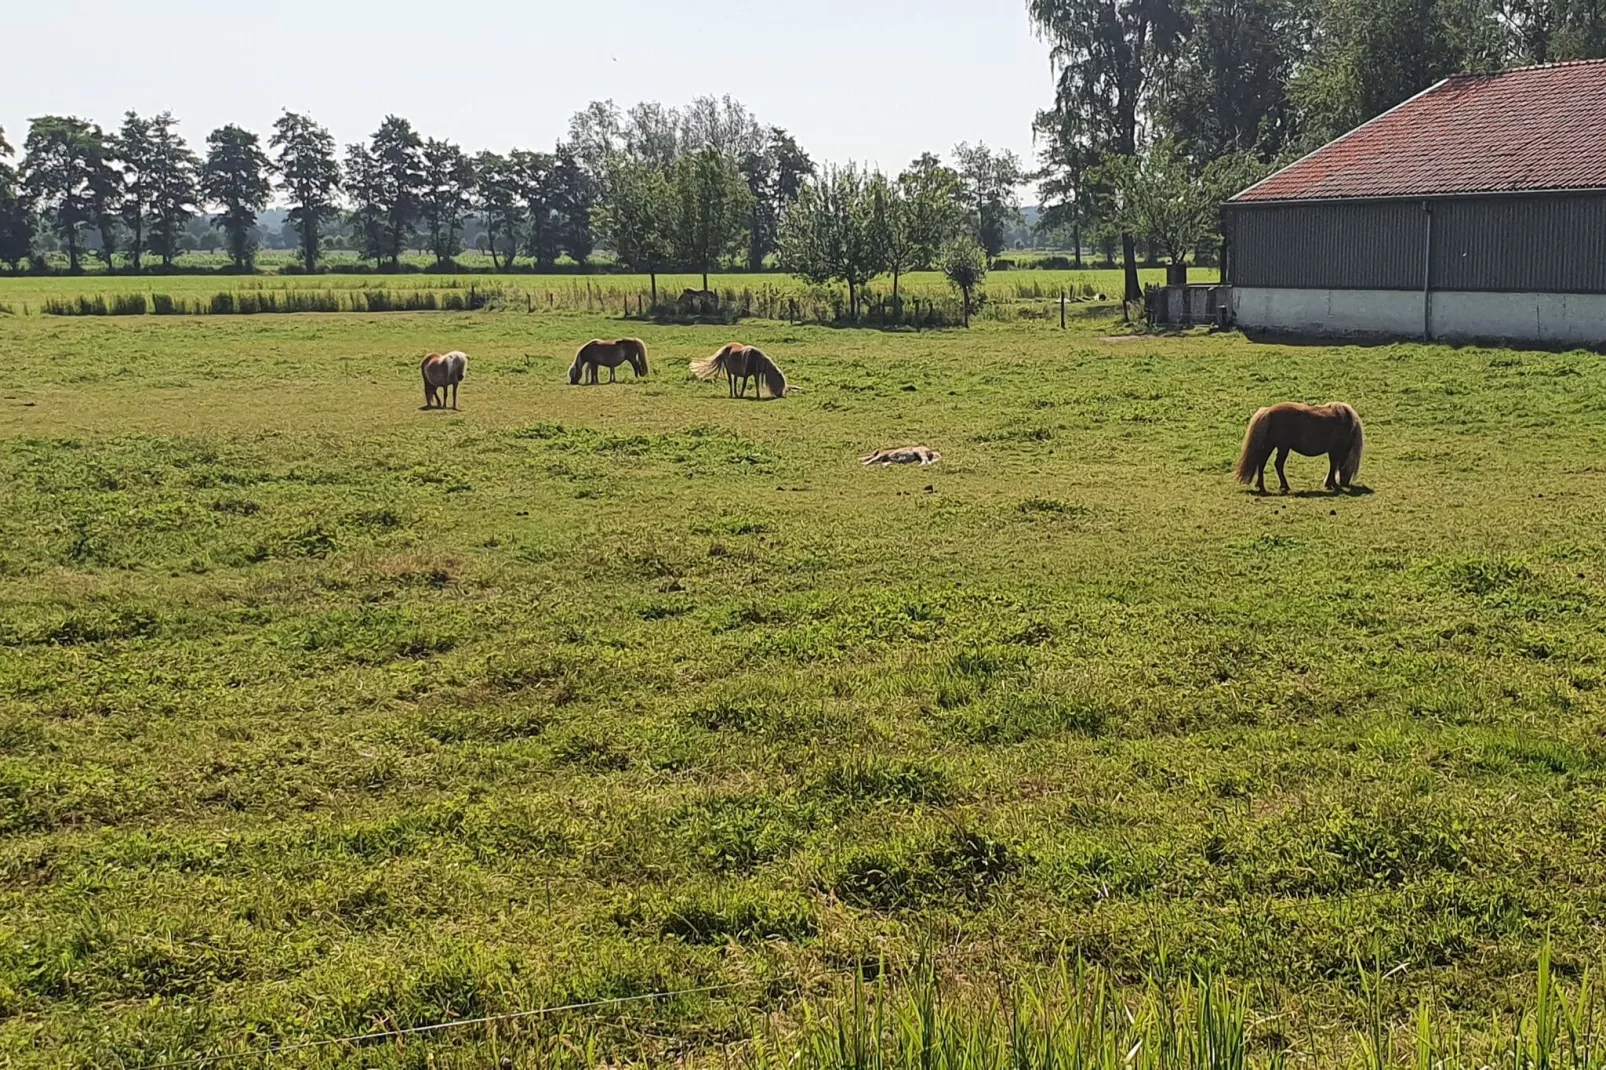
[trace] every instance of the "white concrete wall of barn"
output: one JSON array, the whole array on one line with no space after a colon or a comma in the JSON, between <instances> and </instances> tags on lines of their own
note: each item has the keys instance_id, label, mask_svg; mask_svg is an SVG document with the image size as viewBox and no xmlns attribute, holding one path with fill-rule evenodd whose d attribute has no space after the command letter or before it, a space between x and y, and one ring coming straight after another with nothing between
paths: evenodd
<instances>
[{"instance_id":1,"label":"white concrete wall of barn","mask_svg":"<svg viewBox=\"0 0 1606 1070\"><path fill-rule=\"evenodd\" d=\"M1442 291L1430 295L1430 331L1438 339L1486 339L1551 344L1606 345L1606 294L1503 293ZM1423 294L1409 291L1234 287L1232 299L1236 324L1246 329L1314 335L1421 337L1424 326Z\"/></svg>"}]
</instances>

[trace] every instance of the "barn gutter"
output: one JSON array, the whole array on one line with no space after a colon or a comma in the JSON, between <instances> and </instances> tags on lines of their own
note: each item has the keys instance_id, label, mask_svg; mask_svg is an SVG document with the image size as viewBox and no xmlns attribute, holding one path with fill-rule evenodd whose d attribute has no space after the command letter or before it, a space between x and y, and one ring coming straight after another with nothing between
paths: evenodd
<instances>
[{"instance_id":1,"label":"barn gutter","mask_svg":"<svg viewBox=\"0 0 1606 1070\"><path fill-rule=\"evenodd\" d=\"M1424 199L1422 206L1425 218L1425 240L1423 286L1423 341L1432 341L1431 322L1431 283L1433 248L1433 209L1430 201Z\"/></svg>"}]
</instances>

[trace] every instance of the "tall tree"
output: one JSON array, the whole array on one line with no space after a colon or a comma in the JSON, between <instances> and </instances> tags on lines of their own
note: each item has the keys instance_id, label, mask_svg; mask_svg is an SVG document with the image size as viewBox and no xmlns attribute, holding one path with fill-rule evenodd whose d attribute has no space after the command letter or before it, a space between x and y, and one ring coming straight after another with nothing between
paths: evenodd
<instances>
[{"instance_id":1,"label":"tall tree","mask_svg":"<svg viewBox=\"0 0 1606 1070\"><path fill-rule=\"evenodd\" d=\"M136 272L140 270L147 243L147 225L151 212L151 176L154 151L151 120L140 117L135 111L127 111L119 132L110 139L123 177L124 192L121 208L121 217L127 235L126 248L130 264Z\"/></svg>"},{"instance_id":2,"label":"tall tree","mask_svg":"<svg viewBox=\"0 0 1606 1070\"><path fill-rule=\"evenodd\" d=\"M304 269L310 274L316 271L319 258L322 226L340 217L336 200L341 184L341 175L333 139L326 129L305 116L287 111L276 121L270 146L277 150L276 168L281 177L281 187L290 199L289 221L298 229L300 254Z\"/></svg>"},{"instance_id":3,"label":"tall tree","mask_svg":"<svg viewBox=\"0 0 1606 1070\"><path fill-rule=\"evenodd\" d=\"M750 271L761 271L765 259L776 247L780 222L786 210L798 197L805 182L816 173L815 165L789 134L779 127L771 127L762 151L745 153L738 166L752 197L753 208L749 226L748 260Z\"/></svg>"},{"instance_id":4,"label":"tall tree","mask_svg":"<svg viewBox=\"0 0 1606 1070\"><path fill-rule=\"evenodd\" d=\"M109 169L107 141L100 127L75 117L46 116L33 120L24 147L22 171L23 187L67 246L71 273L81 273L82 232L107 214L103 194L106 183L103 173Z\"/></svg>"},{"instance_id":5,"label":"tall tree","mask_svg":"<svg viewBox=\"0 0 1606 1070\"><path fill-rule=\"evenodd\" d=\"M754 116L739 102L726 95L718 99L708 95L697 98L681 112L681 142L683 151L691 154L710 148L734 165L748 154L762 151L765 143L765 132Z\"/></svg>"},{"instance_id":6,"label":"tall tree","mask_svg":"<svg viewBox=\"0 0 1606 1070\"><path fill-rule=\"evenodd\" d=\"M511 267L518 251L520 229L523 217L519 174L511 161L502 155L486 151L478 154L474 159L475 184L472 202L484 225L487 245L495 270L502 271Z\"/></svg>"},{"instance_id":7,"label":"tall tree","mask_svg":"<svg viewBox=\"0 0 1606 1070\"><path fill-rule=\"evenodd\" d=\"M688 267L701 272L703 290L708 289L707 278L709 270L738 245L749 213L749 192L734 164L710 145L701 151L677 159L673 175L673 184L677 203L675 245L677 257Z\"/></svg>"},{"instance_id":8,"label":"tall tree","mask_svg":"<svg viewBox=\"0 0 1606 1070\"><path fill-rule=\"evenodd\" d=\"M1056 105L1063 110L1080 114L1090 144L1096 152L1132 156L1139 150L1139 122L1167 64L1188 31L1187 17L1178 0L1028 0L1028 14L1040 33L1051 42L1052 60L1057 73ZM1122 234L1126 301L1141 300L1133 235Z\"/></svg>"},{"instance_id":9,"label":"tall tree","mask_svg":"<svg viewBox=\"0 0 1606 1070\"><path fill-rule=\"evenodd\" d=\"M666 173L683 152L681 137L682 121L679 111L656 102L641 102L629 109L624 126L623 137L625 155L634 160L652 163Z\"/></svg>"},{"instance_id":10,"label":"tall tree","mask_svg":"<svg viewBox=\"0 0 1606 1070\"><path fill-rule=\"evenodd\" d=\"M244 271L252 267L255 252L252 241L258 213L265 207L272 192L271 165L256 134L232 124L213 131L208 138L208 152L201 174L201 189L206 199L223 209L213 219L213 224L225 233L230 257L237 269Z\"/></svg>"},{"instance_id":11,"label":"tall tree","mask_svg":"<svg viewBox=\"0 0 1606 1070\"><path fill-rule=\"evenodd\" d=\"M1010 150L993 151L984 142L973 146L963 142L955 147L956 172L978 239L991 259L1004 249L1006 228L1019 219L1018 187L1027 179L1018 159Z\"/></svg>"},{"instance_id":12,"label":"tall tree","mask_svg":"<svg viewBox=\"0 0 1606 1070\"><path fill-rule=\"evenodd\" d=\"M389 231L387 225L389 214L389 199L380 162L366 144L356 143L347 147L345 163L345 189L352 206L347 218L351 230L354 247L362 259L374 261L376 266L390 253Z\"/></svg>"},{"instance_id":13,"label":"tall tree","mask_svg":"<svg viewBox=\"0 0 1606 1070\"><path fill-rule=\"evenodd\" d=\"M676 203L666 176L654 163L618 155L609 161L604 171L604 182L598 204L592 211L596 231L620 261L635 271L649 273L653 305L658 303L656 274L672 254Z\"/></svg>"},{"instance_id":14,"label":"tall tree","mask_svg":"<svg viewBox=\"0 0 1606 1070\"><path fill-rule=\"evenodd\" d=\"M849 287L849 319L858 319L859 293L868 282L887 268L887 219L889 187L882 175L871 176L851 165L845 168L830 168L806 186L786 216L781 235L781 261L789 271L817 285L838 279Z\"/></svg>"},{"instance_id":15,"label":"tall tree","mask_svg":"<svg viewBox=\"0 0 1606 1070\"><path fill-rule=\"evenodd\" d=\"M1319 142L1348 131L1455 72L1499 65L1504 46L1489 7L1460 0L1320 0L1314 45L1289 89L1310 137Z\"/></svg>"},{"instance_id":16,"label":"tall tree","mask_svg":"<svg viewBox=\"0 0 1606 1070\"><path fill-rule=\"evenodd\" d=\"M525 218L527 254L542 267L551 267L560 253L561 222L558 215L557 160L554 154L514 149L508 160L517 179Z\"/></svg>"},{"instance_id":17,"label":"tall tree","mask_svg":"<svg viewBox=\"0 0 1606 1070\"><path fill-rule=\"evenodd\" d=\"M595 234L592 227L591 210L597 199L600 178L584 166L571 145L560 144L555 152L552 173L552 205L556 231L555 244L578 264L584 266L595 247Z\"/></svg>"},{"instance_id":18,"label":"tall tree","mask_svg":"<svg viewBox=\"0 0 1606 1070\"><path fill-rule=\"evenodd\" d=\"M451 265L459 247L459 237L474 185L475 177L472 162L457 145L430 138L423 146L423 176L420 205L422 218L429 235L429 243L438 267L444 268Z\"/></svg>"},{"instance_id":19,"label":"tall tree","mask_svg":"<svg viewBox=\"0 0 1606 1070\"><path fill-rule=\"evenodd\" d=\"M21 262L29 257L32 251L33 229L33 213L13 166L8 162L13 153L13 148L6 140L3 128L0 128L0 261L6 262L14 273L19 270Z\"/></svg>"},{"instance_id":20,"label":"tall tree","mask_svg":"<svg viewBox=\"0 0 1606 1070\"><path fill-rule=\"evenodd\" d=\"M593 101L571 118L568 130L568 145L581 166L595 181L600 182L610 159L623 147L625 140L625 128L621 112L612 99Z\"/></svg>"},{"instance_id":21,"label":"tall tree","mask_svg":"<svg viewBox=\"0 0 1606 1070\"><path fill-rule=\"evenodd\" d=\"M420 217L424 175L423 142L408 121L394 115L386 117L372 137L371 152L375 162L378 194L377 206L383 213L383 248L394 269L400 267L400 258L413 240Z\"/></svg>"},{"instance_id":22,"label":"tall tree","mask_svg":"<svg viewBox=\"0 0 1606 1070\"><path fill-rule=\"evenodd\" d=\"M1187 20L1193 30L1179 51L1156 105L1156 122L1198 166L1232 152L1252 150L1270 159L1296 136L1295 113L1287 89L1308 45L1307 5L1301 0L1187 0Z\"/></svg>"},{"instance_id":23,"label":"tall tree","mask_svg":"<svg viewBox=\"0 0 1606 1070\"><path fill-rule=\"evenodd\" d=\"M1047 232L1069 233L1076 268L1081 268L1084 239L1095 228L1108 205L1110 191L1097 178L1100 153L1088 136L1083 114L1056 107L1038 114L1034 126L1039 145L1039 169L1035 176L1038 183L1040 211L1037 229Z\"/></svg>"},{"instance_id":24,"label":"tall tree","mask_svg":"<svg viewBox=\"0 0 1606 1070\"><path fill-rule=\"evenodd\" d=\"M162 112L151 121L151 152L148 176L150 201L149 248L161 257L164 269L171 269L174 260L181 250L180 241L186 224L196 213L199 196L198 173L200 162L176 130L176 121L170 112Z\"/></svg>"}]
</instances>

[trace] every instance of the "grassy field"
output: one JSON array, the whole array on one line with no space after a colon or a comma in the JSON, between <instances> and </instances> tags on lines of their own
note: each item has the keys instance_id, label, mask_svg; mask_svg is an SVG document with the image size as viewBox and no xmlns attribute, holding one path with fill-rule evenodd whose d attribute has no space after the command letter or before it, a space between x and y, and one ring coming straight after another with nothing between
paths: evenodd
<instances>
[{"instance_id":1,"label":"grassy field","mask_svg":"<svg viewBox=\"0 0 1606 1070\"><path fill-rule=\"evenodd\" d=\"M548 1055L719 1065L839 997L847 971L868 967L902 978L924 956L961 988L1081 959L1133 998L1209 969L1248 1002L1253 1062L1346 1064L1369 1021L1365 966L1389 975L1379 1014L1403 1026L1420 1000L1471 1032L1527 1003L1546 934L1564 985L1601 958L1606 930L1606 370L1593 355L1408 346L1255 346L1238 337L1120 338L1107 309L1082 307L1069 333L1036 321L916 334L744 324L802 391L777 402L734 401L684 370L731 335L729 328L640 326L655 365L648 380L571 389L564 373L577 342L625 325L586 313L69 319L0 315L0 344L22 359L0 396L0 1063L128 1066L458 1018L675 990L726 987L366 1047L304 1048L267 1066L540 1066ZM1321 495L1324 462L1294 459L1291 497L1253 497L1227 475L1253 409L1281 398L1350 400L1367 422L1363 494ZM473 355L460 412L420 412L419 355L450 346ZM857 455L913 441L944 452L937 468L864 470Z\"/></svg>"},{"instance_id":2,"label":"grassy field","mask_svg":"<svg viewBox=\"0 0 1606 1070\"><path fill-rule=\"evenodd\" d=\"M84 295L111 298L120 294L164 294L193 300L221 292L348 291L374 290L454 292L472 289L504 293L506 307L552 311L584 311L620 315L626 294L633 300L650 292L647 275L441 275L421 274L241 276L191 275L155 276L40 276L0 277L0 307L15 315L36 314L47 300L68 300ZM1100 293L1118 299L1122 291L1122 272L1107 270L1066 271L1032 270L993 272L985 285L989 296L998 301L1035 300L1057 296L1060 290ZM729 273L709 276L709 285L724 294L770 290L803 294L809 287L789 275ZM914 272L902 279L901 290L909 298L952 298L955 292L938 272ZM659 295L678 296L683 289L702 287L700 275L668 274L658 276ZM1144 269L1139 274L1145 284L1164 282L1164 269ZM1195 268L1190 277L1200 282L1215 279L1215 269ZM890 292L890 278L882 277L871 287L878 292Z\"/></svg>"}]
</instances>

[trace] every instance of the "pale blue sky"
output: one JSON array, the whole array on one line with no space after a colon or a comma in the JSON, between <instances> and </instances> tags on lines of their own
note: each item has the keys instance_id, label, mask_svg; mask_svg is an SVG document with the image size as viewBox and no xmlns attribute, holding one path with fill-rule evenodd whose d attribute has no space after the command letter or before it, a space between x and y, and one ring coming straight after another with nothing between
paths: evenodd
<instances>
[{"instance_id":1,"label":"pale blue sky","mask_svg":"<svg viewBox=\"0 0 1606 1070\"><path fill-rule=\"evenodd\" d=\"M342 144L368 135L387 112L406 116L427 136L444 136L470 149L547 148L565 131L568 117L590 99L611 97L623 107L643 98L676 105L701 94L734 94L766 124L787 127L817 160L858 160L895 170L926 149L947 153L961 139L1012 148L1030 163L1032 115L1053 98L1047 47L1033 36L1022 0L807 0L778 4L677 0L495 0L365 3L301 0L249 4L170 0L5 0L0 29L24 45L7 49L7 71L0 93L0 124L19 148L28 118L45 113L75 114L114 128L125 110L175 112L193 146L202 146L207 131L230 121L264 133L284 106L313 114Z\"/></svg>"}]
</instances>

